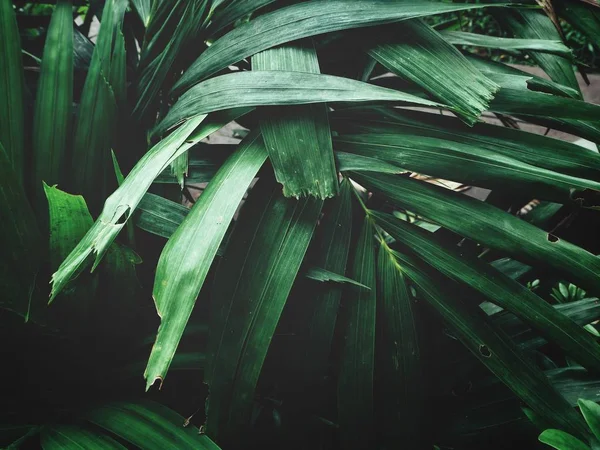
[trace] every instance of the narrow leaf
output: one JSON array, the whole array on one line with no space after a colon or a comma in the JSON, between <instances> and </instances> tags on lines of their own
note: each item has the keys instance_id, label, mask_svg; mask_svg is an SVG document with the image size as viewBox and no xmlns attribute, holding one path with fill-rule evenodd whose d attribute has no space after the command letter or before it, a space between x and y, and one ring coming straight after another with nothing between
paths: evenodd
<instances>
[{"instance_id":1,"label":"narrow leaf","mask_svg":"<svg viewBox=\"0 0 600 450\"><path fill-rule=\"evenodd\" d=\"M245 192L266 158L266 151L260 137L255 133L248 136L238 149L222 166L182 224L168 242L163 250L157 266L153 295L161 322L145 373L148 388L157 380L164 380L175 351L208 271L231 220Z\"/></svg>"},{"instance_id":2,"label":"narrow leaf","mask_svg":"<svg viewBox=\"0 0 600 450\"><path fill-rule=\"evenodd\" d=\"M155 133L160 133L194 115L236 107L244 107L262 105L296 105L329 102L389 101L442 107L437 103L408 94L345 78L327 75L297 72L273 71L251 71L228 74L209 79L188 90L173 106L163 121L159 124Z\"/></svg>"},{"instance_id":3,"label":"narrow leaf","mask_svg":"<svg viewBox=\"0 0 600 450\"><path fill-rule=\"evenodd\" d=\"M209 341L210 364L205 377L210 387L207 427L208 432L222 440L227 434L228 426L245 425L249 419L254 390L272 337L291 288L307 248L321 208L321 202L314 199L304 199L300 201L285 198L276 184L266 180L253 189L233 233L216 275L213 295Z\"/></svg>"},{"instance_id":4,"label":"narrow leaf","mask_svg":"<svg viewBox=\"0 0 600 450\"><path fill-rule=\"evenodd\" d=\"M582 286L600 292L600 259L583 249L554 236L489 204L444 188L404 177L384 174L377 175L362 173L351 176L367 188L381 192L398 205L441 225L455 232L492 248L498 249L527 263L535 263L553 268Z\"/></svg>"},{"instance_id":5,"label":"narrow leaf","mask_svg":"<svg viewBox=\"0 0 600 450\"><path fill-rule=\"evenodd\" d=\"M455 45L461 45L500 49L507 50L514 50L535 51L559 55L568 58L572 58L572 53L570 49L559 40L539 39L527 39L505 38L480 34L458 31L442 31L440 35L448 42Z\"/></svg>"},{"instance_id":6,"label":"narrow leaf","mask_svg":"<svg viewBox=\"0 0 600 450\"><path fill-rule=\"evenodd\" d=\"M345 304L347 311L347 321L345 325L345 336L342 351L340 371L338 381L338 419L340 427L340 440L343 449L362 449L371 448L374 422L374 404L373 393L374 385L376 300L377 296L375 266L374 227L370 217L365 217L356 247L352 269L352 278L369 287L371 290L355 290Z\"/></svg>"},{"instance_id":7,"label":"narrow leaf","mask_svg":"<svg viewBox=\"0 0 600 450\"><path fill-rule=\"evenodd\" d=\"M423 386L421 375L421 367L414 302L407 285L407 281L395 257L385 242L381 242L377 258L378 304L377 316L380 341L377 345L381 355L378 359L379 378L383 387L378 390L380 403L383 410L382 419L382 433L385 440L390 443L403 441L408 442L419 441L420 427L422 418Z\"/></svg>"},{"instance_id":8,"label":"narrow leaf","mask_svg":"<svg viewBox=\"0 0 600 450\"><path fill-rule=\"evenodd\" d=\"M18 183L23 182L24 172L24 139L25 135L24 116L24 79L19 30L12 0L0 0L0 144L4 147L9 163L13 168Z\"/></svg>"},{"instance_id":9,"label":"narrow leaf","mask_svg":"<svg viewBox=\"0 0 600 450\"><path fill-rule=\"evenodd\" d=\"M29 296L33 288L41 259L42 240L37 226L35 217L22 186L9 159L0 142L0 243L4 256L0 264L0 278L4 294L0 303L1 307L15 312L28 319L30 312L30 301Z\"/></svg>"},{"instance_id":10,"label":"narrow leaf","mask_svg":"<svg viewBox=\"0 0 600 450\"><path fill-rule=\"evenodd\" d=\"M443 104L450 105L467 124L474 124L493 98L499 86L480 72L455 48L450 44L435 30L420 20L407 20L392 28L393 34L388 38L383 37L373 41L376 45L369 45L368 50L369 55L395 74L414 82Z\"/></svg>"},{"instance_id":11,"label":"narrow leaf","mask_svg":"<svg viewBox=\"0 0 600 450\"><path fill-rule=\"evenodd\" d=\"M457 251L443 246L433 238L431 233L382 213L372 212L378 223L382 227L396 239L418 254L418 257L448 277L471 287L501 307L512 312L541 333L550 341L556 343L583 365L597 372L600 367L600 346L590 334L574 322L553 308L546 302L525 287L477 259L461 257Z\"/></svg>"},{"instance_id":12,"label":"narrow leaf","mask_svg":"<svg viewBox=\"0 0 600 450\"><path fill-rule=\"evenodd\" d=\"M410 257L400 253L394 252L402 269L414 284L419 294L450 324L460 340L467 349L523 401L542 417L559 426L583 436L589 434L579 415L551 386L542 372L529 360L522 355L504 334L495 329L481 312L476 309L475 305L469 305L456 298L448 279L439 279L435 280Z\"/></svg>"},{"instance_id":13,"label":"narrow leaf","mask_svg":"<svg viewBox=\"0 0 600 450\"><path fill-rule=\"evenodd\" d=\"M330 0L326 2L314 0L307 2L303 2L270 12L234 29L219 39L205 51L201 55L190 67L175 85L174 90L180 92L236 62L262 51L290 41L321 34L348 29L377 25L435 14L485 7L491 5L453 4L430 1L403 1L401 6L384 0ZM505 6L504 3L493 6Z\"/></svg>"},{"instance_id":14,"label":"narrow leaf","mask_svg":"<svg viewBox=\"0 0 600 450\"><path fill-rule=\"evenodd\" d=\"M366 289L370 289L369 287L362 284L352 279L319 267L312 267L306 272L305 276L310 279L317 281L324 282L332 282L345 284L349 284Z\"/></svg>"},{"instance_id":15,"label":"narrow leaf","mask_svg":"<svg viewBox=\"0 0 600 450\"><path fill-rule=\"evenodd\" d=\"M46 213L42 193L42 181L50 185L64 182L67 148L71 134L73 91L73 20L71 0L60 0L53 13L47 34L37 91L32 140L33 156L32 190L37 199L38 214Z\"/></svg>"},{"instance_id":16,"label":"narrow leaf","mask_svg":"<svg viewBox=\"0 0 600 450\"><path fill-rule=\"evenodd\" d=\"M329 126L327 105L321 104L287 107L261 108L261 129L276 178L283 186L283 192L285 196L298 198L307 195L323 199L336 195L338 191L338 182L334 159ZM256 71L293 71L318 74L320 71L316 51L311 41L267 50L252 57L252 69Z\"/></svg>"},{"instance_id":17,"label":"narrow leaf","mask_svg":"<svg viewBox=\"0 0 600 450\"><path fill-rule=\"evenodd\" d=\"M173 234L189 213L189 209L180 204L151 193L146 193L137 207L139 213L136 217L135 223L140 228L146 231L168 239Z\"/></svg>"}]
</instances>

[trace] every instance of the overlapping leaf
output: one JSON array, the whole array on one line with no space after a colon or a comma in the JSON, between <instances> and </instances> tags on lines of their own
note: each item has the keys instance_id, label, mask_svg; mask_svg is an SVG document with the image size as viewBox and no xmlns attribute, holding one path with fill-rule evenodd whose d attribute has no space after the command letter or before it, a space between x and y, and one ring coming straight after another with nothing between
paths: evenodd
<instances>
[{"instance_id":1,"label":"overlapping leaf","mask_svg":"<svg viewBox=\"0 0 600 450\"><path fill-rule=\"evenodd\" d=\"M472 4L452 4L424 0L420 1L403 1L401 5L383 0L330 0L326 2L319 0L302 2L262 15L246 24L239 26L219 39L204 52L190 67L175 85L174 89L178 92L182 92L194 84L243 59L266 49L288 42L311 36L342 30L383 24L435 14L485 7L492 5ZM505 6L502 4L493 6Z\"/></svg>"},{"instance_id":2,"label":"overlapping leaf","mask_svg":"<svg viewBox=\"0 0 600 450\"><path fill-rule=\"evenodd\" d=\"M61 0L54 11L47 34L37 91L32 144L33 149L32 164L32 190L37 199L38 215L43 216L45 212L45 202L41 202L43 195L42 181L50 185L64 181L67 150L70 137L72 120L73 84L73 27L72 4L71 0Z\"/></svg>"},{"instance_id":3,"label":"overlapping leaf","mask_svg":"<svg viewBox=\"0 0 600 450\"><path fill-rule=\"evenodd\" d=\"M368 54L392 72L419 85L433 97L442 103L451 106L458 115L471 125L477 121L480 115L488 106L499 86L480 72L456 49L450 44L435 30L420 20L407 20L390 29L390 37L378 37L368 44Z\"/></svg>"},{"instance_id":4,"label":"overlapping leaf","mask_svg":"<svg viewBox=\"0 0 600 450\"><path fill-rule=\"evenodd\" d=\"M148 388L157 380L164 380L176 349L213 259L237 208L251 182L266 159L266 151L260 137L256 132L248 136L245 140L221 167L182 224L168 242L163 250L157 266L153 295L161 322L145 373Z\"/></svg>"},{"instance_id":5,"label":"overlapping leaf","mask_svg":"<svg viewBox=\"0 0 600 450\"><path fill-rule=\"evenodd\" d=\"M242 426L249 420L254 391L274 331L311 238L323 202L315 199L305 199L297 201L283 197L278 186L268 180L253 190L230 240L225 254L216 274L213 296L209 345L210 364L205 376L212 392L209 399L207 429L210 434L226 440L227 424Z\"/></svg>"},{"instance_id":6,"label":"overlapping leaf","mask_svg":"<svg viewBox=\"0 0 600 450\"><path fill-rule=\"evenodd\" d=\"M430 233L385 214L372 212L378 223L396 239L419 255L417 256L448 277L468 285L500 306L514 313L534 328L538 330L549 340L558 344L583 365L598 372L600 366L600 344L585 330L574 322L558 312L547 303L525 287L507 277L479 260L459 257L458 252L445 247L435 240Z\"/></svg>"},{"instance_id":7,"label":"overlapping leaf","mask_svg":"<svg viewBox=\"0 0 600 450\"><path fill-rule=\"evenodd\" d=\"M371 217L365 217L356 246L351 274L354 279L370 288L370 290L355 290L345 304L346 311L344 341L342 349L337 393L338 403L338 420L340 428L340 441L344 449L363 449L371 447L374 437L374 380L377 294L375 244L373 223Z\"/></svg>"},{"instance_id":8,"label":"overlapping leaf","mask_svg":"<svg viewBox=\"0 0 600 450\"><path fill-rule=\"evenodd\" d=\"M0 0L0 143L3 147L9 162L13 167L17 182L22 182L24 174L24 139L25 135L24 114L24 80L19 31L12 0Z\"/></svg>"},{"instance_id":9,"label":"overlapping leaf","mask_svg":"<svg viewBox=\"0 0 600 450\"><path fill-rule=\"evenodd\" d=\"M261 129L276 178L283 186L284 195L297 198L308 195L323 199L336 195L338 191L337 173L334 161L328 117L327 105L318 103L304 106L261 108ZM316 52L311 41L266 50L252 57L252 69L258 71L293 71L318 74L320 71Z\"/></svg>"},{"instance_id":10,"label":"overlapping leaf","mask_svg":"<svg viewBox=\"0 0 600 450\"><path fill-rule=\"evenodd\" d=\"M536 227L486 203L443 188L404 177L382 174L353 173L352 178L368 188L382 193L398 205L491 248L501 250L526 262L533 262L553 268L582 286L587 286L592 292L600 290L600 260L594 255L585 250L547 233Z\"/></svg>"}]
</instances>

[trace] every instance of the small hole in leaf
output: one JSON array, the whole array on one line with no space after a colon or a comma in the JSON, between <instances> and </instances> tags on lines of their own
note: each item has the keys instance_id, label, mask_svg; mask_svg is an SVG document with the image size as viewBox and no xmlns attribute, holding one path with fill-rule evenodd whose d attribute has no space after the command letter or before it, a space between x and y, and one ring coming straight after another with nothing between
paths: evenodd
<instances>
[{"instance_id":1,"label":"small hole in leaf","mask_svg":"<svg viewBox=\"0 0 600 450\"><path fill-rule=\"evenodd\" d=\"M559 238L556 236L550 233L548 233L547 238L549 242L555 243L559 241Z\"/></svg>"},{"instance_id":2,"label":"small hole in leaf","mask_svg":"<svg viewBox=\"0 0 600 450\"><path fill-rule=\"evenodd\" d=\"M488 347L487 346L482 344L482 345L479 346L479 351L482 356L486 358L487 358L491 357L491 353Z\"/></svg>"}]
</instances>

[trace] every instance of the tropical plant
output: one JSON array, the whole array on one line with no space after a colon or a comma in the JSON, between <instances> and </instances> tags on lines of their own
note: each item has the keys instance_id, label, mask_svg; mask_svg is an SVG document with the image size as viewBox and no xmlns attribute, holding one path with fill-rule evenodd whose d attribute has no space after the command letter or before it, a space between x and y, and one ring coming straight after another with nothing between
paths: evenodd
<instances>
[{"instance_id":1,"label":"tropical plant","mask_svg":"<svg viewBox=\"0 0 600 450\"><path fill-rule=\"evenodd\" d=\"M590 444L589 446L573 436L560 430L552 429L546 430L539 435L539 441L559 450L585 450L598 448L600 436L600 407L598 404L588 400L580 399L578 403L579 408L590 430Z\"/></svg>"},{"instance_id":2,"label":"tropical plant","mask_svg":"<svg viewBox=\"0 0 600 450\"><path fill-rule=\"evenodd\" d=\"M532 444L537 434L518 405L524 404L542 422L585 440L591 432L574 408L573 398L595 399L600 382L600 350L594 323L600 316L596 295L600 289L598 249L579 230L598 226L600 153L584 147L520 129L530 123L600 143L600 106L582 101L571 52L561 39L559 16L598 43L600 7L594 0L571 2L459 2L395 0L107 0L103 2L57 1L51 18L23 3L0 0L0 206L4 255L1 268L4 345L18 349L2 388L26 392L5 410L2 439L45 448L217 448L321 448L355 449L444 446L475 448L491 433ZM495 19L507 37L462 32L432 25L427 18L477 9ZM527 53L549 75L547 80L470 52L479 46ZM176 425L184 419L165 406L143 399L142 373L155 399L185 414L202 429L202 436ZM568 298L556 304L549 290L559 283L572 283ZM466 194L457 186L476 186L492 190L485 202ZM210 144L235 123L244 139L229 138L229 144ZM88 38L95 16L101 24L94 44ZM51 384L40 399L30 385ZM491 448L502 448L506 441L498 438Z\"/></svg>"}]
</instances>

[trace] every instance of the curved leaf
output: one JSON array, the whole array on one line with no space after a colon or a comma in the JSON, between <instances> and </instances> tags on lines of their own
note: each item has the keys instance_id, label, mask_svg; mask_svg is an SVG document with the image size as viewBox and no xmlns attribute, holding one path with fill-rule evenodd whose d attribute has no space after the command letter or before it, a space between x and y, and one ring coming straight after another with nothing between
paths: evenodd
<instances>
[{"instance_id":1,"label":"curved leaf","mask_svg":"<svg viewBox=\"0 0 600 450\"><path fill-rule=\"evenodd\" d=\"M262 140L257 133L250 134L221 167L179 228L169 240L162 252L157 266L153 294L158 314L162 320L144 375L147 381L147 389L157 380L164 380L170 364L214 257L237 208L251 182L267 157Z\"/></svg>"},{"instance_id":2,"label":"curved leaf","mask_svg":"<svg viewBox=\"0 0 600 450\"><path fill-rule=\"evenodd\" d=\"M216 41L191 65L174 87L175 92L181 92L198 82L240 60L277 45L307 37L342 30L370 26L441 13L486 7L493 5L458 4L444 3L425 0L409 0L399 3L382 0L314 0L285 7L263 15L234 29ZM506 6L506 4L496 4L495 6Z\"/></svg>"}]
</instances>

